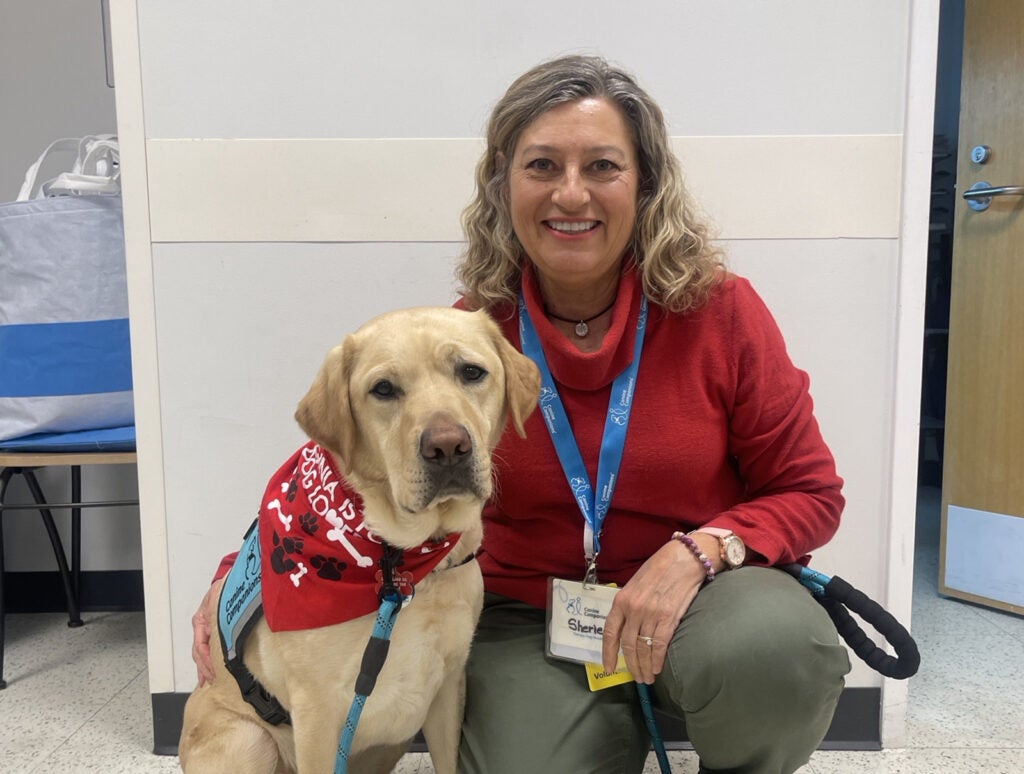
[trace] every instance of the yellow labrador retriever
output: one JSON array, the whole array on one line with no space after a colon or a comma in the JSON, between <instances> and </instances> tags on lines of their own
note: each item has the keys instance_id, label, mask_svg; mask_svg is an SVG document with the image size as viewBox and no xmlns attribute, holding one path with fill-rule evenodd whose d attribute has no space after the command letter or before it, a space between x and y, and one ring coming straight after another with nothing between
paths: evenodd
<instances>
[{"instance_id":1,"label":"yellow labrador retriever","mask_svg":"<svg viewBox=\"0 0 1024 774\"><path fill-rule=\"evenodd\" d=\"M473 557L481 542L481 507L492 491L491 453L510 417L519 433L536 403L540 379L535 365L510 345L487 315L446 308L421 308L388 313L372 320L330 352L295 416L311 441L285 463L268 485L259 517L250 533L255 545L239 554L234 572L261 579L263 617L257 616L238 656L262 691L276 699L285 722L269 723L242 696L235 671L228 672L218 630L211 639L216 678L194 691L186 705L179 752L182 769L189 774L236 772L322 774L332 771L343 725L352 701L363 653L375 625L378 590L385 579L379 557L387 546L402 550L392 584L414 595L396 619L384 666L362 712L351 748L350 773L390 771L420 728L438 774L455 772L464 700L464 668L482 601L482 578ZM227 598L227 609L233 615L243 604Z\"/></svg>"}]
</instances>

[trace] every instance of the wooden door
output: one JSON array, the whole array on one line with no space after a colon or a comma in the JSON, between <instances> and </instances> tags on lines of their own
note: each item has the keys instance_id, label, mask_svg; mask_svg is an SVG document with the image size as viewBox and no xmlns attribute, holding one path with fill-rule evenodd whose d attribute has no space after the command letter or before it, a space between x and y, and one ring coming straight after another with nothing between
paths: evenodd
<instances>
[{"instance_id":1,"label":"wooden door","mask_svg":"<svg viewBox=\"0 0 1024 774\"><path fill-rule=\"evenodd\" d=\"M966 0L951 298L939 592L1024 615L1024 194L1024 107L1024 4L1016 0ZM962 194L980 183L1012 189L989 199L983 212L971 208ZM976 150L977 146L988 146L988 154Z\"/></svg>"}]
</instances>

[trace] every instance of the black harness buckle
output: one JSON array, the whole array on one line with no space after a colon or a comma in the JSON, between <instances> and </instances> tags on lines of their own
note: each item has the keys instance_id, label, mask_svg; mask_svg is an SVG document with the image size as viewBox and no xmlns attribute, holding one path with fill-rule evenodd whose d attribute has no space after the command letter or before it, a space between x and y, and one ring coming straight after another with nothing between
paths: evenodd
<instances>
[{"instance_id":1,"label":"black harness buckle","mask_svg":"<svg viewBox=\"0 0 1024 774\"><path fill-rule=\"evenodd\" d=\"M271 693L266 690L239 658L235 660L225 660L226 666L237 682L243 699L252 706L262 720L273 725L291 724L290 714Z\"/></svg>"}]
</instances>

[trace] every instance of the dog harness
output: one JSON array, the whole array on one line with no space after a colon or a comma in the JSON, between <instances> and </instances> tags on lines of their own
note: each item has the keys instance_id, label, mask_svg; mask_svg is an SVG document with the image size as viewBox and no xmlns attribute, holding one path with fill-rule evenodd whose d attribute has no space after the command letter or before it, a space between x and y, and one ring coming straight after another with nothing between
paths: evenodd
<instances>
[{"instance_id":1,"label":"dog harness","mask_svg":"<svg viewBox=\"0 0 1024 774\"><path fill-rule=\"evenodd\" d=\"M260 548L258 537L258 520L254 520L246 533L241 550L226 578L218 603L218 628L226 667L238 683L243 699L253 707L262 720L275 725L290 723L290 716L276 698L262 685L245 665L243 659L243 645L250 632L263 614L261 589Z\"/></svg>"},{"instance_id":2,"label":"dog harness","mask_svg":"<svg viewBox=\"0 0 1024 774\"><path fill-rule=\"evenodd\" d=\"M268 483L259 516L246 532L241 549L225 579L218 605L218 622L225 663L245 698L265 721L276 725L289 720L287 712L244 666L243 643L262 614L273 632L317 628L356 619L379 610L381 588L393 589L405 600L411 599L416 584L437 567L462 537L457 532L403 551L387 545L369 529L364 520L361 499L348 486L335 467L332 456L312 441L297 450Z\"/></svg>"}]
</instances>

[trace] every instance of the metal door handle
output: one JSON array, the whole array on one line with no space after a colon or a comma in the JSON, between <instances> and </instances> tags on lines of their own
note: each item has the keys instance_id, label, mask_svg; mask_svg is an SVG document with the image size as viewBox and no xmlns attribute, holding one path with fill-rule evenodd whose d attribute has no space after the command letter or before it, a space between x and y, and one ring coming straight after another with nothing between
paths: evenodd
<instances>
[{"instance_id":1,"label":"metal door handle","mask_svg":"<svg viewBox=\"0 0 1024 774\"><path fill-rule=\"evenodd\" d=\"M984 211L989 207L992 197L1011 195L1024 195L1024 186L1017 185L992 187L989 183L981 181L974 184L966 191L962 195L972 209L976 211Z\"/></svg>"}]
</instances>

